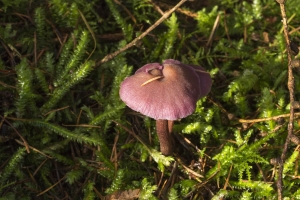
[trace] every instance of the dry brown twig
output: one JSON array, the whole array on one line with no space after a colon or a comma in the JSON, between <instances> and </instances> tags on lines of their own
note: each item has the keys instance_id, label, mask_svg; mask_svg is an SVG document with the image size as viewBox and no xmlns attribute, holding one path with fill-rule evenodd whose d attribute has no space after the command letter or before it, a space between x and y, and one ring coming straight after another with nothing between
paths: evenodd
<instances>
[{"instance_id":1,"label":"dry brown twig","mask_svg":"<svg viewBox=\"0 0 300 200\"><path fill-rule=\"evenodd\" d=\"M290 117L290 113L286 114L283 114L275 116L265 118L251 119L238 119L238 122L243 123L255 123L267 121L274 120L276 120L280 118L286 118ZM298 112L296 113L294 113L294 117L296 116L300 116L300 113Z\"/></svg>"},{"instance_id":2,"label":"dry brown twig","mask_svg":"<svg viewBox=\"0 0 300 200\"><path fill-rule=\"evenodd\" d=\"M184 9L179 8L175 11L179 13L180 13L189 17L196 18L198 16L197 13ZM150 0L151 3L156 5L158 7L163 7L165 9L170 9L171 7L172 6L168 4L161 1L156 1L156 2L155 4L153 0Z\"/></svg>"},{"instance_id":3,"label":"dry brown twig","mask_svg":"<svg viewBox=\"0 0 300 200\"><path fill-rule=\"evenodd\" d=\"M154 9L162 15L165 13L160 9L160 8L154 1L150 0L148 1L153 5Z\"/></svg>"},{"instance_id":4,"label":"dry brown twig","mask_svg":"<svg viewBox=\"0 0 300 200\"><path fill-rule=\"evenodd\" d=\"M118 0L114 0L115 3L121 6L124 11L125 9L125 11L136 25L137 22L135 18L129 10Z\"/></svg>"},{"instance_id":5,"label":"dry brown twig","mask_svg":"<svg viewBox=\"0 0 300 200\"><path fill-rule=\"evenodd\" d=\"M178 8L184 3L188 0L182 0L170 10L164 13L162 17L158 20L150 27L144 32L139 36L137 37L124 47L104 57L103 59L96 63L95 67L97 67L104 63L109 61L111 60L118 55L136 44L137 42L143 38L148 34L160 24L165 20Z\"/></svg>"},{"instance_id":6,"label":"dry brown twig","mask_svg":"<svg viewBox=\"0 0 300 200\"><path fill-rule=\"evenodd\" d=\"M21 139L22 140L28 154L29 152L30 154L29 146L27 142L24 138L16 129L7 119L6 121L6 117L4 117L0 116L4 122L5 121L8 125L12 126L11 127L15 132Z\"/></svg>"},{"instance_id":7,"label":"dry brown twig","mask_svg":"<svg viewBox=\"0 0 300 200\"><path fill-rule=\"evenodd\" d=\"M220 14L218 14L216 18L214 23L213 28L210 35L208 40L206 44L207 47L210 47L213 41L213 37L220 23Z\"/></svg>"},{"instance_id":8,"label":"dry brown twig","mask_svg":"<svg viewBox=\"0 0 300 200\"><path fill-rule=\"evenodd\" d=\"M279 2L282 17L284 36L285 36L287 53L288 61L288 86L290 97L290 105L295 105L294 104L294 80L291 62L292 62L292 54L290 46L290 42L288 29L288 25L286 13L285 8L285 0L277 0L278 4ZM294 107L292 106L290 108L290 116L288 126L288 133L284 146L281 156L279 164L278 174L277 187L278 199L281 200L283 199L282 193L283 193L282 189L283 187L282 178L283 168L283 164L285 160L288 147L290 140L291 139L289 139L293 132L294 124L293 125L294 119Z\"/></svg>"}]
</instances>

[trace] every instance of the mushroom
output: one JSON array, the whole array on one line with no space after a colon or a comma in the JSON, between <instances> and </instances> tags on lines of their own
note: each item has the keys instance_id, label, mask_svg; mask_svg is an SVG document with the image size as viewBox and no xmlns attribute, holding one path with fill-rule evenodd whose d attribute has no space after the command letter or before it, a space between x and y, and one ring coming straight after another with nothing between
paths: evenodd
<instances>
[{"instance_id":1,"label":"mushroom","mask_svg":"<svg viewBox=\"0 0 300 200\"><path fill-rule=\"evenodd\" d=\"M156 120L156 129L159 139L161 152L165 155L170 155L173 151L173 141L171 134L174 120L183 118L193 113L196 107L196 102L209 93L212 83L210 75L201 66L183 64L179 61L171 59L167 59L162 64L158 63L151 63L145 65L136 71L134 75L126 78L121 84L119 93L122 101L130 108Z\"/></svg>"}]
</instances>

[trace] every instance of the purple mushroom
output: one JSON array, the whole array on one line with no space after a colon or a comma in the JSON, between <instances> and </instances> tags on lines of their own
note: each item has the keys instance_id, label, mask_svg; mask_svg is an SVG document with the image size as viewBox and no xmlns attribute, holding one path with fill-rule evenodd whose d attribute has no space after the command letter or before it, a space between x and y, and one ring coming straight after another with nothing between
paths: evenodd
<instances>
[{"instance_id":1,"label":"purple mushroom","mask_svg":"<svg viewBox=\"0 0 300 200\"><path fill-rule=\"evenodd\" d=\"M183 64L179 61L171 59L163 61L163 64L157 63L150 63L137 70L134 75L128 77L121 83L120 92L120 97L125 103L130 108L156 120L156 128L160 143L160 150L165 155L170 155L173 151L173 141L171 134L174 120L183 118L193 113L195 109L197 101L209 93L212 83L210 75L201 66Z\"/></svg>"}]
</instances>

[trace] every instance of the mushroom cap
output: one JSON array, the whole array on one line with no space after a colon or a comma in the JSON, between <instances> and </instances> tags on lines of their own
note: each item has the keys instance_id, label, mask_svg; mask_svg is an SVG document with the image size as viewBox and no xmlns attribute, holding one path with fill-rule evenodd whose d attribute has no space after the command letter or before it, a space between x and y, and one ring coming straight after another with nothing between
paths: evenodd
<instances>
[{"instance_id":1,"label":"mushroom cap","mask_svg":"<svg viewBox=\"0 0 300 200\"><path fill-rule=\"evenodd\" d=\"M207 73L203 67L196 65L188 64L184 64L179 61L172 59L167 59L169 60L165 60L164 63L171 63L179 65L183 67L191 67L196 71L197 75L200 80L200 84L201 85L197 86L201 88L201 92L199 96L199 99L207 95L210 91L212 84L212 80L210 75L208 72Z\"/></svg>"},{"instance_id":2,"label":"mushroom cap","mask_svg":"<svg viewBox=\"0 0 300 200\"><path fill-rule=\"evenodd\" d=\"M120 92L120 97L125 104L132 109L157 120L158 119L174 120L186 117L194 112L197 100L207 94L210 90L212 82L210 75L200 66L183 64L179 61L171 59L163 61L163 64L157 63L151 63L145 65L136 71L134 75L128 77L121 83Z\"/></svg>"}]
</instances>

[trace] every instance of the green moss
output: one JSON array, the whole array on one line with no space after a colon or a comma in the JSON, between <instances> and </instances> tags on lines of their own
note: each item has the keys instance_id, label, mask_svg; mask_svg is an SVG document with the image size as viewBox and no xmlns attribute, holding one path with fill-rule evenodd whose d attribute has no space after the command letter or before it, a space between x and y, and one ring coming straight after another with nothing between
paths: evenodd
<instances>
[{"instance_id":1,"label":"green moss","mask_svg":"<svg viewBox=\"0 0 300 200\"><path fill-rule=\"evenodd\" d=\"M287 133L287 118L255 122L241 123L240 118L247 120L270 117L289 113L290 107L287 85L288 72L285 39L281 31L282 25L279 6L272 0L246 2L225 0L187 2L178 10L135 45L101 65L97 65L106 55L119 50L152 25L163 15L158 10L165 12L175 5L171 0L155 2L135 0L130 1L96 0L84 1L49 0L27 1L19 0L5 1L0 5L0 163L0 199L62 199L67 196L73 199L101 199L110 195L129 194L133 190L139 190L139 199L217 199L221 198L236 199L266 199L277 198L276 180L278 167L269 163L270 159L280 157ZM195 112L186 118L176 121L173 129L176 147L174 155L166 157L159 152L159 143L156 133L154 120L128 109L119 97L119 89L122 81L140 67L148 63L161 62L165 59L174 59L204 67L213 76L213 86L209 95L198 101ZM289 144L283 173L284 193L285 198L299 198L298 157L297 145ZM297 11L297 2L286 1L286 5L292 39L297 43L299 37ZM295 71L295 100L299 99L299 75ZM298 135L299 122L295 121L294 134Z\"/></svg>"}]
</instances>

